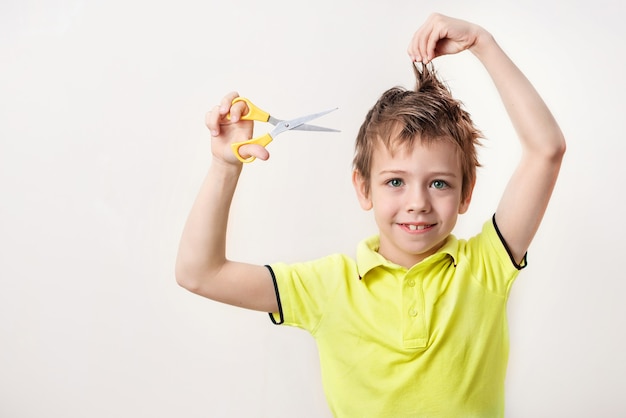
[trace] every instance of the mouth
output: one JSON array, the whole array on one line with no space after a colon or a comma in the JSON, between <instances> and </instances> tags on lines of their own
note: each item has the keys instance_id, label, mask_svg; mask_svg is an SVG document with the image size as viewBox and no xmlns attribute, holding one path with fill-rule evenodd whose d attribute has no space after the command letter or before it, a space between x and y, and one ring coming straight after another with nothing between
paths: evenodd
<instances>
[{"instance_id":1,"label":"mouth","mask_svg":"<svg viewBox=\"0 0 626 418\"><path fill-rule=\"evenodd\" d=\"M400 226L409 231L425 231L430 229L434 227L436 224L400 224Z\"/></svg>"}]
</instances>

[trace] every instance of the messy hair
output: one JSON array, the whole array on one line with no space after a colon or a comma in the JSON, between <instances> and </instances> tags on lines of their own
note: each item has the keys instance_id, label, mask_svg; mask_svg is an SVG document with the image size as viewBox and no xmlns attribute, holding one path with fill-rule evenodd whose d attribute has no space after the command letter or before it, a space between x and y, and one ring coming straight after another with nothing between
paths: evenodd
<instances>
[{"instance_id":1,"label":"messy hair","mask_svg":"<svg viewBox=\"0 0 626 418\"><path fill-rule=\"evenodd\" d=\"M371 110L367 114L356 139L353 167L364 180L367 194L370 188L371 165L374 149L379 141L392 152L399 148L411 149L416 140L428 144L438 141L448 141L455 146L463 177L461 195L462 199L469 197L476 178L476 168L480 166L477 155L477 147L480 143L481 133L474 125L468 112L462 108L462 103L454 98L449 89L438 77L432 64L426 65L417 64L413 65L416 82L415 90L411 91L401 87L395 87L385 91Z\"/></svg>"}]
</instances>

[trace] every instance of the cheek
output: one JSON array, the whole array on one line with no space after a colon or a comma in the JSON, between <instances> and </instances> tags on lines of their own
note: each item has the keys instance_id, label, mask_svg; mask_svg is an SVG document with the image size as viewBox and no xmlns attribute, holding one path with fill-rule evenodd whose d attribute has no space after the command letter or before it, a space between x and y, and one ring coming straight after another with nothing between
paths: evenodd
<instances>
[{"instance_id":1,"label":"cheek","mask_svg":"<svg viewBox=\"0 0 626 418\"><path fill-rule=\"evenodd\" d=\"M373 209L376 214L376 218L387 218L392 217L399 212L399 206L397 200L392 198L390 196L386 196L382 199L380 195L372 195L372 201Z\"/></svg>"},{"instance_id":2,"label":"cheek","mask_svg":"<svg viewBox=\"0 0 626 418\"><path fill-rule=\"evenodd\" d=\"M460 212L463 206L458 196L448 196L447 198L440 201L439 209L440 213L444 214L449 217L457 216Z\"/></svg>"}]
</instances>

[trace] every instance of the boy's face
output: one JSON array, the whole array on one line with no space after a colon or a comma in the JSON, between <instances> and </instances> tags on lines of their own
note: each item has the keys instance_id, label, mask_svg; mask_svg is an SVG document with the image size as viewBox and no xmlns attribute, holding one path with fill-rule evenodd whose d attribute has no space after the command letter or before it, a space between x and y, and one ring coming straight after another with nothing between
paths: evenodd
<instances>
[{"instance_id":1,"label":"boy's face","mask_svg":"<svg viewBox=\"0 0 626 418\"><path fill-rule=\"evenodd\" d=\"M463 213L467 210L471 197L461 201L462 173L453 145L444 141L436 141L431 144L423 144L418 138L411 149L399 148L392 154L380 141L373 154L369 192L366 191L365 183L358 173L353 174L353 180L361 206L366 210L373 209L380 236L380 244L379 253L392 262L409 268L436 252L443 244L455 225L459 214Z\"/></svg>"}]
</instances>

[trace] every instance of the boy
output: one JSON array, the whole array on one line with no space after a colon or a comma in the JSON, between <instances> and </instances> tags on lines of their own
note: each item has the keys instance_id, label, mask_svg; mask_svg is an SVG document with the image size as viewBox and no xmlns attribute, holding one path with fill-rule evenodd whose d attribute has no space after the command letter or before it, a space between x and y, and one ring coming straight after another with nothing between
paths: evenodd
<instances>
[{"instance_id":1,"label":"boy","mask_svg":"<svg viewBox=\"0 0 626 418\"><path fill-rule=\"evenodd\" d=\"M251 138L252 123L238 120L246 110L243 103L231 104L237 93L228 94L207 116L207 125L211 132L213 161L182 235L176 269L177 281L190 291L221 302L271 313L272 321L306 329L315 337L319 349L324 387L331 410L338 417L499 417L504 415L504 382L508 352L506 303L512 282L526 263L526 251L539 226L557 178L566 145L560 129L535 89L482 27L434 13L416 32L407 50L412 60L427 65L436 57L469 49L485 66L497 88L521 142L523 154L492 218L485 222L481 232L469 240L457 240L451 233L458 216L469 208L478 163L475 148L479 135L469 116L427 66L417 72L416 92L395 88L386 92L366 117L356 140L353 181L361 207L373 212L380 234L359 243L356 260L341 254L314 261L292 265L255 266L225 259L225 243L228 212L242 166L230 151L229 143ZM240 152L266 160L269 155L264 147L251 145Z\"/></svg>"}]
</instances>

